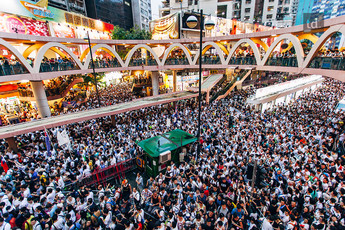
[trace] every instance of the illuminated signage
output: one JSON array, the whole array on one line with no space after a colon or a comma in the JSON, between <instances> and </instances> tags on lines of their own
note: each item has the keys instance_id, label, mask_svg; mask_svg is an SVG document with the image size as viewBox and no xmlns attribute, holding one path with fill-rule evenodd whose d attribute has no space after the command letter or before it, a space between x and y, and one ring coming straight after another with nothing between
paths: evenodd
<instances>
[{"instance_id":1,"label":"illuminated signage","mask_svg":"<svg viewBox=\"0 0 345 230\"><path fill-rule=\"evenodd\" d=\"M35 4L34 4L24 1L20 1L23 6L35 16L41 18L48 18L53 19L54 17L54 13L47 9L48 1L44 0L42 0Z\"/></svg>"}]
</instances>

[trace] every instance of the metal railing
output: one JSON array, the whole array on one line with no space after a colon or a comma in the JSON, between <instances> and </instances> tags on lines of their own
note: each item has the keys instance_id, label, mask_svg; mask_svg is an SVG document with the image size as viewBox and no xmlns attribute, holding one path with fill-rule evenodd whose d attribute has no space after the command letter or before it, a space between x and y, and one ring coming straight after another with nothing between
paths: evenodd
<instances>
[{"instance_id":1,"label":"metal railing","mask_svg":"<svg viewBox=\"0 0 345 230\"><path fill-rule=\"evenodd\" d=\"M87 186L94 187L100 185L104 185L112 180L117 183L120 184L122 180L126 178L125 174L130 171L135 169L136 167L136 159L138 158L133 158L129 159L107 167L102 169L97 169L91 174L83 178L82 178L78 181L68 184L66 184L65 189L69 191L73 190L82 186Z\"/></svg>"},{"instance_id":2,"label":"metal railing","mask_svg":"<svg viewBox=\"0 0 345 230\"><path fill-rule=\"evenodd\" d=\"M345 70L345 57L314 57L307 68L327 69L338 70ZM61 63L55 62L42 62L40 68L40 72L48 72L72 70L80 69L78 65L72 61L66 61ZM265 64L267 66L275 66L298 67L297 57L270 57ZM21 64L18 63L14 65L1 65L0 72L0 76L8 75L25 74L30 72ZM227 65L257 65L255 57L249 56L247 57L232 57ZM109 60L95 60L95 68L112 68L121 67L121 65L117 59L111 59ZM132 59L129 63L129 67L134 66L157 66L158 64L155 59L147 59L139 58L137 59ZM182 58L168 58L163 65L191 65L186 57ZM217 65L222 64L219 56L215 56L213 57L203 57L203 64L208 64ZM91 62L88 69L92 68Z\"/></svg>"},{"instance_id":3,"label":"metal railing","mask_svg":"<svg viewBox=\"0 0 345 230\"><path fill-rule=\"evenodd\" d=\"M294 67L298 67L297 57L272 57L268 59L266 65L271 66L281 66Z\"/></svg>"}]
</instances>

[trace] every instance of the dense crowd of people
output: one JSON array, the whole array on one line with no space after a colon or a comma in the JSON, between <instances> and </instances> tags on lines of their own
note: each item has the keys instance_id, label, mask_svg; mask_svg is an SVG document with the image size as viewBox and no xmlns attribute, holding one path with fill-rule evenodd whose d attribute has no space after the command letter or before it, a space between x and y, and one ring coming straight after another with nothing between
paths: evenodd
<instances>
[{"instance_id":1,"label":"dense crowd of people","mask_svg":"<svg viewBox=\"0 0 345 230\"><path fill-rule=\"evenodd\" d=\"M47 81L44 85L45 90L47 97L61 94L64 90L66 90L69 85L76 79L76 75L72 75L70 76L61 76L57 78ZM19 82L18 86L18 90L19 96L24 97L33 97L34 95L31 87L30 84L20 84Z\"/></svg>"},{"instance_id":2,"label":"dense crowd of people","mask_svg":"<svg viewBox=\"0 0 345 230\"><path fill-rule=\"evenodd\" d=\"M95 91L90 91L87 94L86 91L76 91L72 90L59 103L55 103L50 107L52 115L54 116L66 113L74 112L97 108L98 106L98 100L97 95ZM12 124L40 119L40 116L36 107L35 107L29 102L24 101L18 103L14 105L12 109L7 108L6 104L1 104L1 111L6 114L1 114L1 126ZM105 87L101 87L99 91L100 102L102 107L130 101L137 98L134 94L133 96L131 88L131 83L127 82L122 82L124 83L112 84ZM15 121L9 120L14 116L17 116ZM64 102L69 103L67 107ZM62 84L68 84L66 83L61 83ZM74 102L73 104L70 102Z\"/></svg>"},{"instance_id":3,"label":"dense crowd of people","mask_svg":"<svg viewBox=\"0 0 345 230\"><path fill-rule=\"evenodd\" d=\"M345 51L334 48L335 49L320 50L309 66L312 68L319 68L344 69L345 57L344 59ZM40 69L41 72L62 71L75 69L79 68L72 58L64 57L57 58L43 58ZM296 54L291 50L284 52L273 52L267 62L268 65L289 66L297 66ZM24 66L16 59L9 59L5 57L0 57L0 75L8 75L19 74L28 72ZM236 50L235 54L230 59L230 64L249 65L256 65L256 60L253 51L248 47L241 47L241 49ZM152 56L144 57L140 52L135 51L128 66L158 65L156 59ZM121 65L117 59L113 57L104 56L96 56L94 62L95 68L107 68L120 67ZM171 53L169 57L166 61L166 65L181 65L190 64L187 59L186 55L183 54L182 50L178 50ZM203 64L220 64L221 61L219 55L211 54L205 54L203 57ZM35 60L31 58L27 58L28 63L32 66ZM265 51L261 49L261 59L264 55ZM305 52L306 56L310 51L306 48ZM228 55L224 55L225 60ZM91 61L89 67L92 68Z\"/></svg>"},{"instance_id":4,"label":"dense crowd of people","mask_svg":"<svg viewBox=\"0 0 345 230\"><path fill-rule=\"evenodd\" d=\"M328 78L320 88L313 92L305 92L296 100L285 106L279 106L261 113L245 103L247 97L256 92L254 87L232 92L225 99L208 104L202 103L201 153L197 156L196 143L190 146L184 162L171 165L156 177L145 180L140 173L132 184L125 180L120 184L99 185L96 191L84 186L71 191L64 190L67 185L88 176L94 171L134 157L142 153L136 142L179 128L196 135L198 103L195 99L180 101L175 108L170 104L152 107L117 115L115 128L108 117L68 125L59 129L66 129L72 143L68 148L59 147L56 138L57 129L50 129L52 151L48 153L43 132L31 133L16 137L20 150L16 154L7 148L7 143L3 140L0 149L2 157L0 185L0 229L7 229L126 229L221 229L305 229L344 229L345 220L344 154L335 147L342 146L345 136L343 129L344 112L334 110L338 102L345 94L345 84ZM253 164L258 166L254 189L251 182ZM113 103L114 98L106 98L103 103Z\"/></svg>"}]
</instances>

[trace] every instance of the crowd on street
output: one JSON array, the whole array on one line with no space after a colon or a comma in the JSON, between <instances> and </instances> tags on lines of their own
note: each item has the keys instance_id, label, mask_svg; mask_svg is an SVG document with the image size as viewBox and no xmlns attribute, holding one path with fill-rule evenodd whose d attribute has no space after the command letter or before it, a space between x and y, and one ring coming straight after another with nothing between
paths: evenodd
<instances>
[{"instance_id":1,"label":"crowd on street","mask_svg":"<svg viewBox=\"0 0 345 230\"><path fill-rule=\"evenodd\" d=\"M170 104L156 106L116 115L116 126L111 125L110 118L95 119L48 130L52 149L48 152L43 132L30 133L15 137L19 147L19 153L12 153L4 139L0 147L1 156L0 197L0 229L49 229L53 230L82 229L127 229L193 230L260 229L268 230L275 229L324 229L330 230L345 229L345 199L343 142L345 138L343 127L344 113L335 109L338 102L345 94L345 84L328 78L315 92L305 92L296 100L285 106L280 105L263 113L257 112L250 106L245 104L246 98L256 92L254 87L233 91L225 98L207 105L202 102L201 153L197 155L197 143L191 145L183 163L171 165L155 178L144 179L140 173L131 184L126 179L120 184L98 185L96 190L83 186L71 191L65 191L67 185L78 181L96 171L142 154L136 142L179 128L196 135L197 125L198 103L193 99L178 102L176 107ZM68 147L58 145L56 137L58 130L66 130L71 141ZM120 98L105 97L101 103L116 103L121 100L130 100L125 92ZM251 182L253 167L256 163L258 173L254 189Z\"/></svg>"}]
</instances>

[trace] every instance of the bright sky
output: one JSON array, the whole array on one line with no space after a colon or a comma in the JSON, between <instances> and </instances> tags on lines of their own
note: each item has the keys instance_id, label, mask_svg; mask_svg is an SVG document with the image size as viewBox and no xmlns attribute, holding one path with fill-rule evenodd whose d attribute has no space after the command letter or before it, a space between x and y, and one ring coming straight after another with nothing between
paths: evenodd
<instances>
[{"instance_id":1,"label":"bright sky","mask_svg":"<svg viewBox=\"0 0 345 230\"><path fill-rule=\"evenodd\" d=\"M152 16L152 20L158 19L159 17L159 6L161 5L161 1L163 0L151 0L151 8Z\"/></svg>"}]
</instances>

